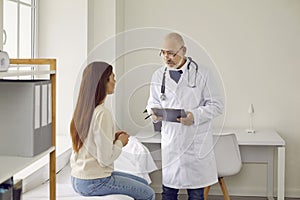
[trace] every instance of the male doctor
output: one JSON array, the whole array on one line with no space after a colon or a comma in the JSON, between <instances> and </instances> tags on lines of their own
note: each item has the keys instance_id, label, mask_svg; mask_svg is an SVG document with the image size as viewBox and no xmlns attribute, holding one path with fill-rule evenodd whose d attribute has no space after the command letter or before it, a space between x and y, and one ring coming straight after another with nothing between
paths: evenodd
<instances>
[{"instance_id":1,"label":"male doctor","mask_svg":"<svg viewBox=\"0 0 300 200\"><path fill-rule=\"evenodd\" d=\"M177 118L178 122L162 121L162 127L161 132L162 138L161 142L162 148L162 178L163 188L162 200L177 200L178 189L187 189L189 200L204 199L204 187L211 185L217 182L217 171L215 158L213 150L213 143L211 131L211 123L214 118L222 114L223 108L223 99L214 80L211 71L198 64L190 58L185 56L187 48L181 35L174 33L170 33L165 36L160 54L163 58L165 65L155 71L152 77L147 108L148 112L152 114L151 118L155 123L163 119L152 112L151 108L165 108L184 109L186 113L186 117Z\"/></svg>"}]
</instances>

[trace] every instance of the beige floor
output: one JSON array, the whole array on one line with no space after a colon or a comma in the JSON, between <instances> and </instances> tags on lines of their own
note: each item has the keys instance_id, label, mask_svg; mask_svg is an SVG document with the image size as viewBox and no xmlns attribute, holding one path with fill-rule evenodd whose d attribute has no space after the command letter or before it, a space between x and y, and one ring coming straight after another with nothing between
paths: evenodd
<instances>
[{"instance_id":1,"label":"beige floor","mask_svg":"<svg viewBox=\"0 0 300 200\"><path fill-rule=\"evenodd\" d=\"M231 200L267 200L267 198L261 197L245 197L233 196L232 195ZM223 200L223 197L221 196L209 196L208 200ZM187 195L179 195L179 196L178 200L188 200ZM156 194L156 200L161 200L161 196L160 194ZM300 200L300 198L287 198L284 200Z\"/></svg>"}]
</instances>

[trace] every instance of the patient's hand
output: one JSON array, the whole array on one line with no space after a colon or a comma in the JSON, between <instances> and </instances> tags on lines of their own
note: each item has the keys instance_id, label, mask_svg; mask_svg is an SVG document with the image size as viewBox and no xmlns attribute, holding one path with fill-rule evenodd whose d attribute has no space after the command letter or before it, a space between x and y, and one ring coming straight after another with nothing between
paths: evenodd
<instances>
[{"instance_id":1,"label":"patient's hand","mask_svg":"<svg viewBox=\"0 0 300 200\"><path fill-rule=\"evenodd\" d=\"M123 146L126 146L128 142L129 138L129 136L126 132L122 132L118 137L117 140L120 140L122 142Z\"/></svg>"},{"instance_id":2,"label":"patient's hand","mask_svg":"<svg viewBox=\"0 0 300 200\"><path fill-rule=\"evenodd\" d=\"M124 133L127 134L127 132L122 130L120 130L116 132L115 135L114 144L115 142L118 138L120 134Z\"/></svg>"}]
</instances>

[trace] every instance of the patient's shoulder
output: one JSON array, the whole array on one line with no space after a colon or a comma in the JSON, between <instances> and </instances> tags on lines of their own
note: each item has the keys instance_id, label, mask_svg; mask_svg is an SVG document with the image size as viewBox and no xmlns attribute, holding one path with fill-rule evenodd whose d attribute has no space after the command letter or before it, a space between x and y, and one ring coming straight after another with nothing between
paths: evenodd
<instances>
[{"instance_id":1,"label":"patient's shoulder","mask_svg":"<svg viewBox=\"0 0 300 200\"><path fill-rule=\"evenodd\" d=\"M110 110L105 107L104 104L101 104L97 106L94 111L93 116L95 118L109 118L110 120L111 116L112 118Z\"/></svg>"}]
</instances>

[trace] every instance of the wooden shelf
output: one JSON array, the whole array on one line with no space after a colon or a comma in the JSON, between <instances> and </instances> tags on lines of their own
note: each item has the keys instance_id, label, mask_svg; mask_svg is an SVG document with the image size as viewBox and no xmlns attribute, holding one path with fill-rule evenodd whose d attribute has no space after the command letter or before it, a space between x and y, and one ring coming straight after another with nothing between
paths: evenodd
<instances>
[{"instance_id":1,"label":"wooden shelf","mask_svg":"<svg viewBox=\"0 0 300 200\"><path fill-rule=\"evenodd\" d=\"M31 75L50 75L51 86L52 90L51 97L52 95L52 147L38 155L33 157L4 156L0 156L1 169L0 172L0 183L1 183L11 177L19 171L23 169L48 154L50 154L49 170L49 174L50 184L49 183L50 200L56 200L56 59L10 59L10 64L15 65L20 65L24 66L29 65L29 66L36 65L32 71L28 70L12 70L5 72L0 72L0 78L15 77L19 77ZM45 65L49 65L49 70L44 70Z\"/></svg>"},{"instance_id":2,"label":"wooden shelf","mask_svg":"<svg viewBox=\"0 0 300 200\"><path fill-rule=\"evenodd\" d=\"M19 71L15 70L11 70L11 71L4 72L0 72L0 78L5 78L19 76L26 76L30 75L28 76L41 75L49 75L54 74L57 72L54 70L17 70Z\"/></svg>"},{"instance_id":3,"label":"wooden shelf","mask_svg":"<svg viewBox=\"0 0 300 200\"><path fill-rule=\"evenodd\" d=\"M4 156L0 155L1 170L0 171L0 183L4 182L5 181L21 170L50 153L54 151L55 149L55 147L50 147L49 149L33 157L26 157L8 156Z\"/></svg>"}]
</instances>

